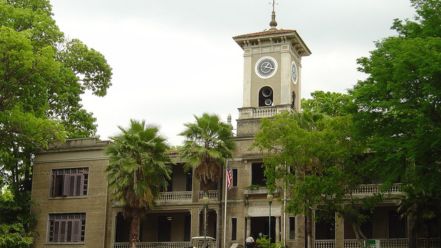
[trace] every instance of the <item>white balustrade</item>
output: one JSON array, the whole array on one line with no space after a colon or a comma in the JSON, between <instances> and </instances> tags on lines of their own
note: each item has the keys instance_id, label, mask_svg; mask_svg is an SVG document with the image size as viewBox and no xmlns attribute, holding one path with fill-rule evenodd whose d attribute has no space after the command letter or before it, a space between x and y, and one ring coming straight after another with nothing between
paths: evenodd
<instances>
[{"instance_id":1,"label":"white balustrade","mask_svg":"<svg viewBox=\"0 0 441 248\"><path fill-rule=\"evenodd\" d=\"M408 246L408 239L406 238L402 238L404 239L379 239L381 248L407 248ZM354 239L345 239L344 242L344 248L361 248L364 247L360 245L359 241L358 241Z\"/></svg>"},{"instance_id":2,"label":"white balustrade","mask_svg":"<svg viewBox=\"0 0 441 248\"><path fill-rule=\"evenodd\" d=\"M218 200L218 190L209 190L208 192L208 196L209 200ZM199 193L199 199L202 199L204 195L204 193L205 192L201 191Z\"/></svg>"},{"instance_id":3,"label":"white balustrade","mask_svg":"<svg viewBox=\"0 0 441 248\"><path fill-rule=\"evenodd\" d=\"M345 239L344 242L344 248L361 248L360 244L357 240L353 239Z\"/></svg>"},{"instance_id":4,"label":"white balustrade","mask_svg":"<svg viewBox=\"0 0 441 248\"><path fill-rule=\"evenodd\" d=\"M161 203L170 202L183 201L187 202L191 202L192 198L192 191L173 191L169 192L160 192L158 197L157 197L156 201Z\"/></svg>"},{"instance_id":5,"label":"white balustrade","mask_svg":"<svg viewBox=\"0 0 441 248\"><path fill-rule=\"evenodd\" d=\"M279 106L275 107L275 106L270 107L248 108L243 108L239 109L239 118L241 119L256 118L262 118L271 117L277 114L286 111L290 111L292 106L288 105L282 105L284 106Z\"/></svg>"},{"instance_id":6,"label":"white balustrade","mask_svg":"<svg viewBox=\"0 0 441 248\"><path fill-rule=\"evenodd\" d=\"M139 242L136 244L136 248L182 248L191 247L191 243L189 242ZM125 243L115 243L113 247L114 248L130 248L128 242L123 242Z\"/></svg>"},{"instance_id":7,"label":"white balustrade","mask_svg":"<svg viewBox=\"0 0 441 248\"><path fill-rule=\"evenodd\" d=\"M407 238L404 238L400 239L380 239L380 247L385 248L407 248L408 246L408 240Z\"/></svg>"},{"instance_id":8,"label":"white balustrade","mask_svg":"<svg viewBox=\"0 0 441 248\"><path fill-rule=\"evenodd\" d=\"M315 244L315 248L335 248L335 241L333 240L315 240L314 242Z\"/></svg>"},{"instance_id":9,"label":"white balustrade","mask_svg":"<svg viewBox=\"0 0 441 248\"><path fill-rule=\"evenodd\" d=\"M421 238L417 240L417 247L424 248L440 248L441 246L441 239L439 238Z\"/></svg>"},{"instance_id":10,"label":"white balustrade","mask_svg":"<svg viewBox=\"0 0 441 248\"><path fill-rule=\"evenodd\" d=\"M377 194L383 191L381 191L382 184L359 184L356 189L352 190L352 194L355 195L368 195ZM401 190L401 184L397 183L398 184L394 184L387 190L383 192L385 193L402 193Z\"/></svg>"}]
</instances>

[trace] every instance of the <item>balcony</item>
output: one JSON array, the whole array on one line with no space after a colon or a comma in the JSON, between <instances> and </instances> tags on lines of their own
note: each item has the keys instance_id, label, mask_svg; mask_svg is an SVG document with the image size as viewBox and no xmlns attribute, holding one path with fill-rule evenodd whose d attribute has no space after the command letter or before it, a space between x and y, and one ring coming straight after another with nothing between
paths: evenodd
<instances>
[{"instance_id":1,"label":"balcony","mask_svg":"<svg viewBox=\"0 0 441 248\"><path fill-rule=\"evenodd\" d=\"M379 239L381 248L408 248L408 238L403 238L401 239ZM436 239L418 239L417 243L417 247L426 248L439 248L441 244L440 239L434 238ZM335 248L335 240L315 240L315 248ZM351 239L345 239L344 242L344 248L362 248L357 240Z\"/></svg>"},{"instance_id":2,"label":"balcony","mask_svg":"<svg viewBox=\"0 0 441 248\"><path fill-rule=\"evenodd\" d=\"M291 105L279 105L281 106L261 107L256 108L252 107L240 108L239 111L239 119L247 119L260 118L264 118L271 117L279 113L286 111L290 111L291 109Z\"/></svg>"},{"instance_id":3,"label":"balcony","mask_svg":"<svg viewBox=\"0 0 441 248\"><path fill-rule=\"evenodd\" d=\"M191 247L191 242L138 242L136 245L137 248L180 248ZM129 243L127 242L121 242L119 243L114 243L114 244L113 248L130 248Z\"/></svg>"},{"instance_id":4,"label":"balcony","mask_svg":"<svg viewBox=\"0 0 441 248\"><path fill-rule=\"evenodd\" d=\"M382 184L360 184L356 189L352 190L352 195L361 196L368 196L380 193L383 193L391 195L391 194L400 195L404 193L401 190L401 184L397 183L393 184L390 188L385 191L382 191Z\"/></svg>"},{"instance_id":5,"label":"balcony","mask_svg":"<svg viewBox=\"0 0 441 248\"><path fill-rule=\"evenodd\" d=\"M156 200L157 204L165 204L172 203L170 204L185 203L191 203L192 201L192 191L172 191L170 192L161 192Z\"/></svg>"},{"instance_id":6,"label":"balcony","mask_svg":"<svg viewBox=\"0 0 441 248\"><path fill-rule=\"evenodd\" d=\"M216 201L220 200L219 199L219 194L218 190L209 190L208 192L208 196L209 200ZM201 190L199 193L199 200L203 198L204 194L203 190L202 192Z\"/></svg>"}]
</instances>

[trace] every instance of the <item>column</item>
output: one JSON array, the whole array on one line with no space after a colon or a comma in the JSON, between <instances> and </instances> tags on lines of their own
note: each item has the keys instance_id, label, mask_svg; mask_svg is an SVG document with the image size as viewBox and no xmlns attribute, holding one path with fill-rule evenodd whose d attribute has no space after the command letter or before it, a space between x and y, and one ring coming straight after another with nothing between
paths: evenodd
<instances>
[{"instance_id":1,"label":"column","mask_svg":"<svg viewBox=\"0 0 441 248\"><path fill-rule=\"evenodd\" d=\"M295 237L296 247L305 247L305 224L305 216L303 215L297 215L295 218L296 225L295 226Z\"/></svg>"},{"instance_id":2,"label":"column","mask_svg":"<svg viewBox=\"0 0 441 248\"><path fill-rule=\"evenodd\" d=\"M217 221L216 226L217 224L216 229L216 239L217 247L220 247L220 242L223 237L223 236L219 235L223 232L221 232L222 224L221 226L222 221L221 217L219 213L219 209L215 209L216 217L217 218L216 223Z\"/></svg>"},{"instance_id":3,"label":"column","mask_svg":"<svg viewBox=\"0 0 441 248\"><path fill-rule=\"evenodd\" d=\"M248 238L247 237L251 236L251 219L250 217L246 217L246 237L244 238Z\"/></svg>"},{"instance_id":4,"label":"column","mask_svg":"<svg viewBox=\"0 0 441 248\"><path fill-rule=\"evenodd\" d=\"M200 236L199 233L199 223L200 209L198 208L192 208L190 212L191 212L191 237Z\"/></svg>"},{"instance_id":5,"label":"column","mask_svg":"<svg viewBox=\"0 0 441 248\"><path fill-rule=\"evenodd\" d=\"M276 242L280 242L280 217L276 217L275 220L275 240Z\"/></svg>"},{"instance_id":6,"label":"column","mask_svg":"<svg viewBox=\"0 0 441 248\"><path fill-rule=\"evenodd\" d=\"M344 248L344 217L339 213L335 213L335 248Z\"/></svg>"},{"instance_id":7,"label":"column","mask_svg":"<svg viewBox=\"0 0 441 248\"><path fill-rule=\"evenodd\" d=\"M111 238L110 243L112 248L113 247L116 239L116 235L117 221L117 217L118 211L117 211L113 208L112 207L112 212L111 217L112 215L111 224Z\"/></svg>"}]
</instances>

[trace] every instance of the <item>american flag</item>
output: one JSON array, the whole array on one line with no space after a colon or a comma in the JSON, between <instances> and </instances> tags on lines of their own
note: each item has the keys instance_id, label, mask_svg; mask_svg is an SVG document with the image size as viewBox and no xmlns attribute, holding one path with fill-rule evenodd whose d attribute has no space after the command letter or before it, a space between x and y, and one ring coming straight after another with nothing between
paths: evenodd
<instances>
[{"instance_id":1,"label":"american flag","mask_svg":"<svg viewBox=\"0 0 441 248\"><path fill-rule=\"evenodd\" d=\"M228 190L232 188L233 180L233 176L232 169L228 168L226 170L226 186Z\"/></svg>"}]
</instances>

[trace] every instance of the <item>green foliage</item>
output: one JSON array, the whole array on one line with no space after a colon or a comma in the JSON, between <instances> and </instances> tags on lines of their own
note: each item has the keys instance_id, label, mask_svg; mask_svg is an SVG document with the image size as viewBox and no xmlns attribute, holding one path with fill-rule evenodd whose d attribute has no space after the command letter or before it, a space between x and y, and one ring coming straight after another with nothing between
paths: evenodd
<instances>
[{"instance_id":1,"label":"green foliage","mask_svg":"<svg viewBox=\"0 0 441 248\"><path fill-rule=\"evenodd\" d=\"M262 235L262 236L256 239L256 246L259 248L283 248L283 247L282 243L278 242L274 243L272 242L270 247L269 243L270 243L269 239L267 235Z\"/></svg>"},{"instance_id":2,"label":"green foliage","mask_svg":"<svg viewBox=\"0 0 441 248\"><path fill-rule=\"evenodd\" d=\"M357 128L360 138L366 140L368 146L372 152L371 159L372 169L378 172L381 178L388 183L400 181L404 183L407 197L403 205L404 212L412 212L420 216L441 216L441 179L440 161L441 155L441 19L441 0L412 0L418 15L414 21L408 20L404 21L396 20L393 27L399 33L399 37L389 37L378 43L376 49L372 51L370 57L359 59L360 70L368 75L367 79L358 83L352 91L357 110L354 114L354 122Z\"/></svg>"},{"instance_id":3,"label":"green foliage","mask_svg":"<svg viewBox=\"0 0 441 248\"><path fill-rule=\"evenodd\" d=\"M345 115L349 113L351 109L351 96L347 94L331 92L315 91L311 93L311 99L302 99L302 107L303 111L307 112L320 113L325 114L331 116L340 116Z\"/></svg>"},{"instance_id":4,"label":"green foliage","mask_svg":"<svg viewBox=\"0 0 441 248\"><path fill-rule=\"evenodd\" d=\"M221 121L218 116L205 113L200 117L195 116L195 123L185 123L186 128L180 135L185 137L184 145L181 148L181 156L186 162L187 168L195 168L195 175L203 184L203 188L206 189L207 185L211 183L216 183L222 175L222 167L226 159L231 157L234 146L232 131L232 127L229 125Z\"/></svg>"},{"instance_id":5,"label":"green foliage","mask_svg":"<svg viewBox=\"0 0 441 248\"><path fill-rule=\"evenodd\" d=\"M27 200L28 197L15 197L12 192L8 189L4 188L4 189L0 191L0 247L3 248L26 248L31 245L33 240L31 231L29 233L29 226L33 224L33 218L27 214L22 211L28 209L29 203L22 200Z\"/></svg>"},{"instance_id":6,"label":"green foliage","mask_svg":"<svg viewBox=\"0 0 441 248\"><path fill-rule=\"evenodd\" d=\"M140 121L130 120L130 127L126 129L119 127L121 134L110 138L114 142L108 146L106 152L109 156L109 165L106 170L107 172L108 184L112 194L113 200L123 207L125 217L131 217L130 240L130 245L137 241L139 236L139 223L141 218L147 210L151 209L154 205L154 201L161 189L165 188L170 177L171 171L169 167L169 158L165 151L169 150L164 138L158 135L158 128L146 125L144 121Z\"/></svg>"},{"instance_id":7,"label":"green foliage","mask_svg":"<svg viewBox=\"0 0 441 248\"><path fill-rule=\"evenodd\" d=\"M256 136L254 145L265 152L265 174L267 178L268 186L271 190L284 185L277 185L277 179L282 178L288 185L291 197L288 206L290 212L306 214L309 209L313 208L327 200L335 206L342 202L347 190L359 183L359 179L355 175L360 168L356 167L357 156L362 152L362 145L355 141L353 134L352 120L350 116L341 116L331 117L317 113L305 112L279 115L271 119L263 120L260 130Z\"/></svg>"},{"instance_id":8,"label":"green foliage","mask_svg":"<svg viewBox=\"0 0 441 248\"><path fill-rule=\"evenodd\" d=\"M0 244L6 247L16 247L11 242L19 244L21 242L10 235L25 236L19 228L23 228L24 232L28 233L30 225L26 224L26 219L31 219L30 212L30 195L32 172L32 164L35 153L39 150L47 148L49 144L55 141L62 141L66 138L94 136L96 130L95 119L92 114L83 109L81 102L81 95L88 91L99 96L104 96L110 84L111 74L111 69L101 54L94 50L89 48L77 40L67 40L57 26L52 16L52 9L48 0L0 0L0 163L0 187L7 185L14 196L14 204L20 207L18 212L7 212L15 210L8 208L1 212L0 220L3 216L22 216L24 219L15 219L10 225L1 228L5 238L0 240ZM21 244L29 242L25 240Z\"/></svg>"},{"instance_id":9,"label":"green foliage","mask_svg":"<svg viewBox=\"0 0 441 248\"><path fill-rule=\"evenodd\" d=\"M114 200L123 205L128 214L134 209L151 209L154 205L154 200L161 190L167 185L167 181L170 177L171 170L168 165L169 159L166 153L168 147L163 138L159 135L156 127L146 125L144 121L139 122L131 119L130 126L128 129L120 128L121 134L111 138L112 142L108 147L106 151L109 156L110 161L107 170L108 181Z\"/></svg>"}]
</instances>

